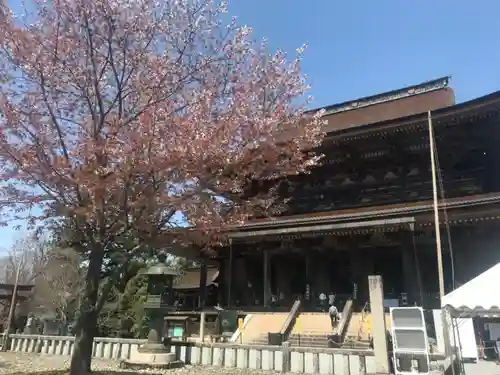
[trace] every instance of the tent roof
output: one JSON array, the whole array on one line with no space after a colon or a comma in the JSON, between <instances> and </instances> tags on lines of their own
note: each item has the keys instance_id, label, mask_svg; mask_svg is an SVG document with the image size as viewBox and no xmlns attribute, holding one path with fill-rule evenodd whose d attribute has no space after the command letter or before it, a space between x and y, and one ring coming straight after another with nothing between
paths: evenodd
<instances>
[{"instance_id":1,"label":"tent roof","mask_svg":"<svg viewBox=\"0 0 500 375\"><path fill-rule=\"evenodd\" d=\"M443 297L442 303L442 307L446 307L452 315L457 316L490 316L488 317L500 316L500 293L497 288L500 286L500 263L499 263L473 279Z\"/></svg>"}]
</instances>

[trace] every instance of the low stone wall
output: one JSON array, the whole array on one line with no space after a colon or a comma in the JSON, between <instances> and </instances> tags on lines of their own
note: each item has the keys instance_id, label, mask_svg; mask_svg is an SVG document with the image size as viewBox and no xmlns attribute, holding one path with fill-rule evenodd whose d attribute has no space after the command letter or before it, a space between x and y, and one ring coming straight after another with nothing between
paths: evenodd
<instances>
[{"instance_id":1,"label":"low stone wall","mask_svg":"<svg viewBox=\"0 0 500 375\"><path fill-rule=\"evenodd\" d=\"M10 341L9 350L15 352L20 352L53 355L63 355L70 356L73 351L75 338L71 336L27 335L29 334L9 334ZM99 337L94 339L93 358L101 358L118 360L129 359L132 352L145 342L146 340L114 338Z\"/></svg>"},{"instance_id":2,"label":"low stone wall","mask_svg":"<svg viewBox=\"0 0 500 375\"><path fill-rule=\"evenodd\" d=\"M282 346L264 346L209 343L197 343L175 342L172 346L171 351L176 353L178 359L187 364L198 365L269 370L285 372L333 375L362 375L375 373L375 359L371 350L358 350L307 348L291 347L286 343ZM36 353L52 355L71 355L74 344L74 337L64 336L45 336L18 334L10 335L11 341L10 350L16 352ZM109 338L95 338L93 354L95 358L105 358L117 360L129 359L132 352L145 342L144 340Z\"/></svg>"}]
</instances>

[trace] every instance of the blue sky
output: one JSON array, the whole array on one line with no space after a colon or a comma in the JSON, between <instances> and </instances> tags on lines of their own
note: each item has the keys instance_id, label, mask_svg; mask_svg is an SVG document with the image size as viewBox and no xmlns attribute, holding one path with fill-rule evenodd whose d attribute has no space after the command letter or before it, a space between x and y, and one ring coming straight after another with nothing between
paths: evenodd
<instances>
[{"instance_id":1,"label":"blue sky","mask_svg":"<svg viewBox=\"0 0 500 375\"><path fill-rule=\"evenodd\" d=\"M308 44L303 67L311 79L315 107L331 104L385 91L447 75L452 75L452 85L455 89L457 101L463 101L500 89L500 2L492 0L469 1L461 0L420 0L416 1L400 0L356 1L315 0L308 1L290 0L233 0L229 11L239 16L240 21L249 25L259 37L267 36L272 46L292 51L303 43Z\"/></svg>"},{"instance_id":2,"label":"blue sky","mask_svg":"<svg viewBox=\"0 0 500 375\"><path fill-rule=\"evenodd\" d=\"M447 75L452 75L451 85L455 90L457 102L468 100L500 89L500 1L490 0L469 1L461 0L381 0L377 1L293 0L230 0L230 13L238 17L240 22L251 26L258 38L267 37L272 48L281 48L292 53L304 43L308 44L303 65L304 72L310 77L314 99L313 106L318 107L394 89ZM0 248L8 248L20 234L9 228L0 229ZM11 5L20 1L10 0Z\"/></svg>"}]
</instances>

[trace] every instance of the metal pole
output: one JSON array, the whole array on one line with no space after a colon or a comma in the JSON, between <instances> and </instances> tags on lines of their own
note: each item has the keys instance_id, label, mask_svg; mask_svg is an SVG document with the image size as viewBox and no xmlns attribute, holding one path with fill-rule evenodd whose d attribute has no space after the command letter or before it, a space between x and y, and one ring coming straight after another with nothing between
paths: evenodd
<instances>
[{"instance_id":1,"label":"metal pole","mask_svg":"<svg viewBox=\"0 0 500 375\"><path fill-rule=\"evenodd\" d=\"M444 286L443 263L442 259L441 238L439 222L438 201L436 175L436 171L435 154L434 149L435 151L434 137L432 123L431 111L429 111L428 114L429 140L432 176L433 194L434 218L435 223L436 243L437 258L439 286L440 299L442 302L445 292Z\"/></svg>"},{"instance_id":2,"label":"metal pole","mask_svg":"<svg viewBox=\"0 0 500 375\"><path fill-rule=\"evenodd\" d=\"M450 357L452 366L452 373L455 375L454 363L455 359L451 349L447 314L447 309L442 306L443 298L445 294L441 242L438 206L436 173L435 150L435 143L432 123L431 110L428 113L429 140L431 164L432 181L433 189L433 201L434 215L436 239L436 245L438 269L439 289L440 297L441 315L443 327L443 331L446 357Z\"/></svg>"},{"instance_id":3,"label":"metal pole","mask_svg":"<svg viewBox=\"0 0 500 375\"><path fill-rule=\"evenodd\" d=\"M233 268L233 251L232 240L230 237L229 242L230 247L229 250L229 266L228 275L229 273L228 287L227 306L230 308L232 304L232 288Z\"/></svg>"},{"instance_id":4,"label":"metal pole","mask_svg":"<svg viewBox=\"0 0 500 375\"><path fill-rule=\"evenodd\" d=\"M13 324L14 315L17 302L17 294L20 276L21 266L21 260L19 260L17 266L15 279L11 301L10 305L9 310L7 325L4 336L3 350L7 350L8 343L9 339L9 335L12 328Z\"/></svg>"}]
</instances>

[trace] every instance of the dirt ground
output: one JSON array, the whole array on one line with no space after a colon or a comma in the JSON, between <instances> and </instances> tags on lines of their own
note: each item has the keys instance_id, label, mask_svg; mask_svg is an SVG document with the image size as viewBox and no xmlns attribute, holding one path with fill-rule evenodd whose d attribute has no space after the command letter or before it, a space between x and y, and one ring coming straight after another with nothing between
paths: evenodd
<instances>
[{"instance_id":1,"label":"dirt ground","mask_svg":"<svg viewBox=\"0 0 500 375\"><path fill-rule=\"evenodd\" d=\"M70 357L64 356L36 355L38 354L20 353L0 352L0 375L18 373L28 373L61 370L67 369L69 366ZM186 366L176 369L164 370L164 374L175 375L254 375L273 374L270 372L237 369L193 366ZM94 359L92 363L92 371L128 372L130 375L130 370L123 370L119 368L119 362L110 360ZM150 371L156 374L163 372L159 370ZM142 372L148 373L147 370Z\"/></svg>"}]
</instances>

